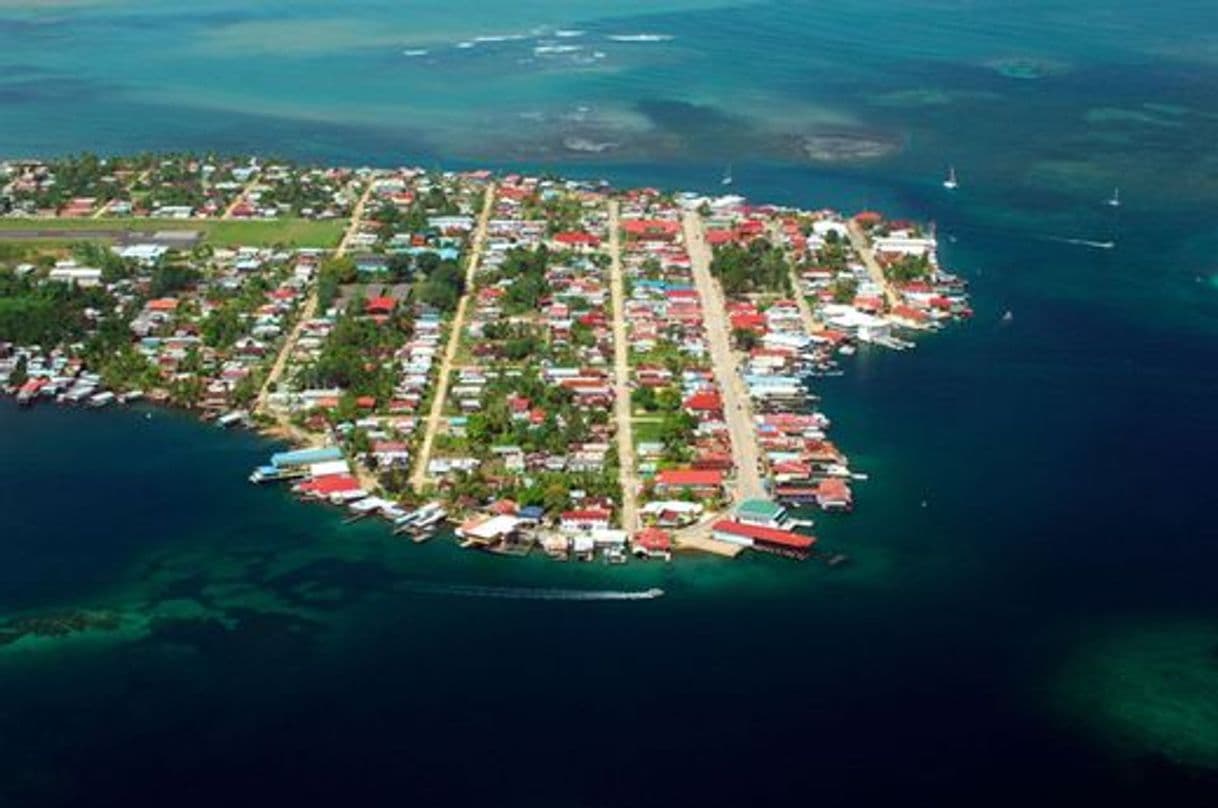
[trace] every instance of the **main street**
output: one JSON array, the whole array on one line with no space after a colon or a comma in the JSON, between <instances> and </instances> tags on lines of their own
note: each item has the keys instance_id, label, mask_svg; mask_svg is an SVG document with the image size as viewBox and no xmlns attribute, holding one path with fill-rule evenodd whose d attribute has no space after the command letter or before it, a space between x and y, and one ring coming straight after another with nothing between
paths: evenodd
<instances>
[{"instance_id":1,"label":"main street","mask_svg":"<svg viewBox=\"0 0 1218 808\"><path fill-rule=\"evenodd\" d=\"M444 404L447 397L453 365L458 350L470 300L474 292L475 278L480 261L489 221L494 206L495 188L493 183L487 186L484 203L470 246L464 292L460 299L449 331L445 350L429 412L426 418L425 429L416 459L411 481L412 488L419 492L428 481L427 470L435 437L441 423Z\"/></svg>"},{"instance_id":2,"label":"main street","mask_svg":"<svg viewBox=\"0 0 1218 808\"><path fill-rule=\"evenodd\" d=\"M629 347L625 315L625 279L621 260L619 206L615 199L609 202L609 246L611 261L611 275L610 280L613 311L614 347L616 432L622 494L622 529L633 532L639 528L637 512L637 494L639 486L633 440L632 407L629 382L630 374L628 357Z\"/></svg>"},{"instance_id":3,"label":"main street","mask_svg":"<svg viewBox=\"0 0 1218 808\"><path fill-rule=\"evenodd\" d=\"M706 332L716 377L721 389L724 405L724 414L731 438L733 459L736 469L736 501L765 496L765 491L761 477L760 453L752 417L751 403L733 355L727 323L726 306L720 285L710 272L712 253L706 240L700 214L687 210L683 219L686 247L689 254L695 283L702 302Z\"/></svg>"}]
</instances>

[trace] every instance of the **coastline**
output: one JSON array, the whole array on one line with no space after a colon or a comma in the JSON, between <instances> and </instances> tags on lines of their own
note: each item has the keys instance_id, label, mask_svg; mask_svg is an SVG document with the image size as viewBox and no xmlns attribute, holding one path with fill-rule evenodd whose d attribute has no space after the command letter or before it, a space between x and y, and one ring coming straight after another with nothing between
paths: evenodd
<instances>
[{"instance_id":1,"label":"coastline","mask_svg":"<svg viewBox=\"0 0 1218 808\"><path fill-rule=\"evenodd\" d=\"M420 170L325 169L349 201L348 222L336 250L268 253L235 248L238 272L255 256L281 280L259 311L289 318L287 334L273 342L269 372L260 372L270 355L264 347L236 378L260 382L249 410L203 411L222 426L250 423L263 435L293 447L253 473L252 482L292 478L294 493L349 508L349 522L379 514L424 542L444 518L455 524L463 545L516 556L540 546L550 557L624 562L628 556L671 559L673 551L699 550L732 557L749 548L801 559L815 554L811 520L786 509L812 506L825 513L853 510L852 482L867 480L825 436L831 421L816 407L815 380L840 375L839 358L871 344L904 351L916 343L895 337L894 328L922 332L971 315L962 281L939 268L934 234L867 210L848 220L831 211L755 205L740 197L607 189L601 185L481 171L431 176ZM464 494L464 475L485 476L487 459L453 457L469 416L501 404L467 397L505 369L524 381L509 385L506 402L544 429L552 416L520 394L534 373L565 395L561 422L618 403L602 431L588 431L580 463L606 474L605 497L586 499L570 469L550 477L564 488L563 501L539 509L492 488L481 502ZM302 390L293 378L325 358L333 334L363 322L376 328L400 321L405 345L394 354L403 367L389 408L357 390ZM401 252L376 253L401 216L429 216L431 231L404 231L412 247L461 260L463 280L439 312L416 297L434 281L430 272L400 294L361 277L364 265L391 265ZM78 358L57 356L54 371L38 353L18 347L5 366L23 377L18 401L48 394L105 407L114 397ZM310 170L261 164L253 158L231 172L243 180L216 208L225 219L258 215L255 207L277 180ZM503 273L536 257L542 274L514 280L547 288L542 313L503 319L496 297L514 289ZM144 312L163 334L208 328L215 313L193 326L175 315L179 304L194 308L189 285L182 296L147 301ZM546 356L540 365L493 358L504 343L476 341L509 322ZM10 171L9 192L33 194L54 168L27 162ZM140 256L155 277L167 247L134 244L114 252ZM587 345L570 348L570 301L578 301ZM71 285L97 284L95 271L59 262ZM684 430L678 443L657 454L656 425ZM173 389L148 391L157 400L175 399L183 382L196 383L179 365ZM628 450L608 458L597 442L616 433ZM409 486L389 489L385 469L409 472ZM163 342L145 339L138 349L164 362ZM120 206L112 199L71 203L111 213ZM341 423L332 416L344 398L358 407ZM680 402L657 409L657 391ZM490 350L490 361L472 362L471 351ZM524 470L524 457L493 452ZM358 313L349 301L352 289L365 300ZM416 413L429 401L421 437ZM346 286L333 287L333 272L346 273ZM831 567L849 560L840 553L826 557ZM614 364L612 383L598 365Z\"/></svg>"}]
</instances>

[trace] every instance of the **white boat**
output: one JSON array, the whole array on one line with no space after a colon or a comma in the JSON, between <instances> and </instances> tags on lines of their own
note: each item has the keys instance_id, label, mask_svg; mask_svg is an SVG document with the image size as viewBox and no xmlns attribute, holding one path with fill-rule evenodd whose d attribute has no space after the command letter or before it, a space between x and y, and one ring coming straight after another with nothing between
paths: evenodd
<instances>
[{"instance_id":1,"label":"white boat","mask_svg":"<svg viewBox=\"0 0 1218 808\"><path fill-rule=\"evenodd\" d=\"M726 186L732 185L734 180L733 180L731 167L729 163L726 169L723 177L721 180L721 185Z\"/></svg>"},{"instance_id":2,"label":"white boat","mask_svg":"<svg viewBox=\"0 0 1218 808\"><path fill-rule=\"evenodd\" d=\"M1107 205L1111 207L1119 207L1121 204L1119 193L1119 187L1115 188L1111 197L1106 202Z\"/></svg>"},{"instance_id":3,"label":"white boat","mask_svg":"<svg viewBox=\"0 0 1218 808\"><path fill-rule=\"evenodd\" d=\"M948 190L954 190L958 188L958 183L954 166L950 166L947 179L943 183L943 187Z\"/></svg>"},{"instance_id":4,"label":"white boat","mask_svg":"<svg viewBox=\"0 0 1218 808\"><path fill-rule=\"evenodd\" d=\"M93 394L88 400L88 406L95 408L102 408L114 402L116 397L113 393L109 391Z\"/></svg>"},{"instance_id":5,"label":"white boat","mask_svg":"<svg viewBox=\"0 0 1218 808\"><path fill-rule=\"evenodd\" d=\"M1002 322L1011 322L1014 318L1013 314L1009 309L1002 316Z\"/></svg>"}]
</instances>

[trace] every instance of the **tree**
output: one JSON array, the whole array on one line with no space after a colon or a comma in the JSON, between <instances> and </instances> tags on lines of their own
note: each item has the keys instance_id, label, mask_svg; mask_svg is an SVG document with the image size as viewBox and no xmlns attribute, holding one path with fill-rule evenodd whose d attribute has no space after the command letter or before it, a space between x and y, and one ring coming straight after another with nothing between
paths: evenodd
<instances>
[{"instance_id":1,"label":"tree","mask_svg":"<svg viewBox=\"0 0 1218 808\"><path fill-rule=\"evenodd\" d=\"M754 330L746 328L737 328L732 330L732 338L734 343L740 350L748 352L753 350L760 342L760 338Z\"/></svg>"},{"instance_id":2,"label":"tree","mask_svg":"<svg viewBox=\"0 0 1218 808\"><path fill-rule=\"evenodd\" d=\"M193 287L201 278L201 273L196 269L187 265L175 264L170 264L153 269L150 285L150 294L155 297L160 297L172 294Z\"/></svg>"},{"instance_id":3,"label":"tree","mask_svg":"<svg viewBox=\"0 0 1218 808\"><path fill-rule=\"evenodd\" d=\"M835 303L847 304L853 301L857 293L858 283L853 277L846 276L836 278L831 285L830 290Z\"/></svg>"},{"instance_id":4,"label":"tree","mask_svg":"<svg viewBox=\"0 0 1218 808\"><path fill-rule=\"evenodd\" d=\"M247 374L240 379L234 386L231 396L233 402L238 406L244 407L250 405L256 398L259 391L258 386L253 374Z\"/></svg>"},{"instance_id":5,"label":"tree","mask_svg":"<svg viewBox=\"0 0 1218 808\"><path fill-rule=\"evenodd\" d=\"M565 509L568 501L568 488L563 482L556 480L546 485L544 490L542 504L547 513L556 513Z\"/></svg>"},{"instance_id":6,"label":"tree","mask_svg":"<svg viewBox=\"0 0 1218 808\"><path fill-rule=\"evenodd\" d=\"M25 384L28 380L28 357L23 353L19 358L9 377L9 384L13 387L19 387Z\"/></svg>"},{"instance_id":7,"label":"tree","mask_svg":"<svg viewBox=\"0 0 1218 808\"><path fill-rule=\"evenodd\" d=\"M641 386L632 391L631 396L632 403L635 407L640 408L648 412L654 412L659 406L656 393L652 387L645 386Z\"/></svg>"},{"instance_id":8,"label":"tree","mask_svg":"<svg viewBox=\"0 0 1218 808\"><path fill-rule=\"evenodd\" d=\"M413 273L414 262L408 253L394 253L389 256L387 263L387 272L393 281L398 282L405 282L411 280Z\"/></svg>"},{"instance_id":9,"label":"tree","mask_svg":"<svg viewBox=\"0 0 1218 808\"><path fill-rule=\"evenodd\" d=\"M201 328L204 343L212 348L225 349L233 345L243 332L242 320L239 311L239 305L231 301L212 311L203 322Z\"/></svg>"}]
</instances>

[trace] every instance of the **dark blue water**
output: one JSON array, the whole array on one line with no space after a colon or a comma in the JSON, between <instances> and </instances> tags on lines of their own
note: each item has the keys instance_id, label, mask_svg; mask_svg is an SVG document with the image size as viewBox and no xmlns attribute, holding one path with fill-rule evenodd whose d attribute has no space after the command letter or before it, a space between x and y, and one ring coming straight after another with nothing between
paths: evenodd
<instances>
[{"instance_id":1,"label":"dark blue water","mask_svg":"<svg viewBox=\"0 0 1218 808\"><path fill-rule=\"evenodd\" d=\"M796 803L1213 805L1218 791L1218 595L1213 585L1218 549L1209 511L1218 391L1213 62L1206 38L1217 21L1209 3L1061 3L897 4L875 0L838 9L803 2L726 9L531 3L488 22L424 3L415 22L396 4L361 4L336 23L326 4L216 3L201 12L153 3L0 13L0 38L11 56L0 97L0 153L216 147L327 160L539 167L635 185L712 190L729 160L740 192L762 201L883 210L937 222L947 263L971 281L977 318L902 355L864 351L821 388L837 441L872 479L860 488L857 513L817 524L824 545L853 556L845 569L754 558L607 569L466 554L440 541L418 547L243 481L270 447L165 413L0 410L0 619L89 611L116 618L120 628L0 646L0 805L356 803L599 805ZM543 25L607 33L670 32L676 40L632 47L601 38L608 66L521 64L535 43L452 43ZM796 135L895 144L896 151L863 161L807 160L790 144ZM637 603L530 600L536 588L614 590L664 586L665 599ZM622 144L596 161L560 148L569 134ZM937 185L947 161L959 167L964 187L948 196ZM1119 183L1127 203L1116 213L1098 203ZM403 47L430 48L432 63L399 59ZM1116 250L1096 250L1061 239L1117 240ZM467 597L471 585L513 597Z\"/></svg>"}]
</instances>

